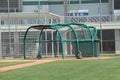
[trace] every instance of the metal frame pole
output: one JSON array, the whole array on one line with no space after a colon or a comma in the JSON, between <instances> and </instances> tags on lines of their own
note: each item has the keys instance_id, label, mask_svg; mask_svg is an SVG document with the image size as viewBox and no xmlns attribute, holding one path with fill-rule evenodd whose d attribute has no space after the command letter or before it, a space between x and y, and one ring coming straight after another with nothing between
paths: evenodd
<instances>
[{"instance_id":1,"label":"metal frame pole","mask_svg":"<svg viewBox=\"0 0 120 80\"><path fill-rule=\"evenodd\" d=\"M68 0L68 5L67 8L69 14L70 12L70 0Z\"/></svg>"},{"instance_id":2,"label":"metal frame pole","mask_svg":"<svg viewBox=\"0 0 120 80\"><path fill-rule=\"evenodd\" d=\"M38 0L38 24L40 24L40 8L41 10L40 4L40 0Z\"/></svg>"},{"instance_id":3,"label":"metal frame pole","mask_svg":"<svg viewBox=\"0 0 120 80\"><path fill-rule=\"evenodd\" d=\"M9 2L10 4L9 0L7 0L8 5L7 3L8 7L8 25L9 31L8 29L9 33L9 48L10 56L12 56L11 51L11 36L10 23L10 6Z\"/></svg>"},{"instance_id":4,"label":"metal frame pole","mask_svg":"<svg viewBox=\"0 0 120 80\"><path fill-rule=\"evenodd\" d=\"M1 40L2 42L1 38L2 40L1 35L1 31L2 33L1 28L1 17L0 20L0 61L2 58L2 43Z\"/></svg>"},{"instance_id":5,"label":"metal frame pole","mask_svg":"<svg viewBox=\"0 0 120 80\"><path fill-rule=\"evenodd\" d=\"M67 6L68 8L67 4L68 6L67 0L64 0L64 22L67 22L68 10L68 9Z\"/></svg>"},{"instance_id":6,"label":"metal frame pole","mask_svg":"<svg viewBox=\"0 0 120 80\"><path fill-rule=\"evenodd\" d=\"M100 16L99 14L100 18L100 38L101 50L101 55L103 52L103 44L102 41L103 43L102 34L103 36L102 31L102 11L101 4L101 0L99 0L99 10Z\"/></svg>"},{"instance_id":7,"label":"metal frame pole","mask_svg":"<svg viewBox=\"0 0 120 80\"><path fill-rule=\"evenodd\" d=\"M73 51L72 50L72 42L70 42L70 49L71 49L70 53L72 56ZM70 34L70 41L72 36L71 35L71 30L69 36Z\"/></svg>"},{"instance_id":8,"label":"metal frame pole","mask_svg":"<svg viewBox=\"0 0 120 80\"><path fill-rule=\"evenodd\" d=\"M45 56L49 55L48 54L48 43L49 42L45 42L45 47L46 51L45 54L46 52ZM49 31L45 30L45 40L47 41L47 32Z\"/></svg>"},{"instance_id":9,"label":"metal frame pole","mask_svg":"<svg viewBox=\"0 0 120 80\"><path fill-rule=\"evenodd\" d=\"M53 30L51 31L52 43L52 56L54 56L54 45L53 40L54 42L53 35Z\"/></svg>"},{"instance_id":10,"label":"metal frame pole","mask_svg":"<svg viewBox=\"0 0 120 80\"><path fill-rule=\"evenodd\" d=\"M110 16L112 16L111 20L114 21L115 21L114 10L114 0L111 0L111 4L112 10L111 11L112 15Z\"/></svg>"}]
</instances>

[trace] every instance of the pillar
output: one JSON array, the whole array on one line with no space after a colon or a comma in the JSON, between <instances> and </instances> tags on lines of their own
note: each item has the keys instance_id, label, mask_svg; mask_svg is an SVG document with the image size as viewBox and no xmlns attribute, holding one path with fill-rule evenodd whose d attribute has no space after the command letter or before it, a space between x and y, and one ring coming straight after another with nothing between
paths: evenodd
<instances>
[{"instance_id":1,"label":"pillar","mask_svg":"<svg viewBox=\"0 0 120 80\"><path fill-rule=\"evenodd\" d=\"M2 59L2 43L1 40L2 42L1 38L2 40L1 35L1 18L0 20L0 59Z\"/></svg>"},{"instance_id":2,"label":"pillar","mask_svg":"<svg viewBox=\"0 0 120 80\"><path fill-rule=\"evenodd\" d=\"M115 52L116 54L120 54L120 29L116 29L115 32Z\"/></svg>"}]
</instances>

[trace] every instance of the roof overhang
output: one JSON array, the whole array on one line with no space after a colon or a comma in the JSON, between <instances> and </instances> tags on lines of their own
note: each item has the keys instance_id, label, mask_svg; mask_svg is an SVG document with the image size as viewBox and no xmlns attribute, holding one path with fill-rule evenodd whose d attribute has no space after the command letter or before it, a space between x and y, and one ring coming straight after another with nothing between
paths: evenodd
<instances>
[{"instance_id":1,"label":"roof overhang","mask_svg":"<svg viewBox=\"0 0 120 80\"><path fill-rule=\"evenodd\" d=\"M85 23L91 26L93 26L97 28L97 29L101 29L101 28L105 30L106 29L120 29L120 22L108 22L104 23L100 23L102 24L98 23Z\"/></svg>"},{"instance_id":2,"label":"roof overhang","mask_svg":"<svg viewBox=\"0 0 120 80\"><path fill-rule=\"evenodd\" d=\"M45 29L53 29L53 26L51 25L35 25L30 27L32 27L32 28L40 30Z\"/></svg>"},{"instance_id":3,"label":"roof overhang","mask_svg":"<svg viewBox=\"0 0 120 80\"><path fill-rule=\"evenodd\" d=\"M8 17L11 19L31 19L32 17L32 19L40 17L38 18L56 18L60 17L60 16L53 13L48 12L36 13L35 12L33 13L21 12L17 12L15 13L8 13L10 14L6 13L0 13L0 19L8 19Z\"/></svg>"}]
</instances>

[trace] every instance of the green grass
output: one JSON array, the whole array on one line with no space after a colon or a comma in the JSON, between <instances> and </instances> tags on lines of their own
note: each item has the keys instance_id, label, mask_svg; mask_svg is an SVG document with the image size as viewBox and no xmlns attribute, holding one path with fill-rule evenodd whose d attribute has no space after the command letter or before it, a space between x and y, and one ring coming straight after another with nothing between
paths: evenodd
<instances>
[{"instance_id":1,"label":"green grass","mask_svg":"<svg viewBox=\"0 0 120 80\"><path fill-rule=\"evenodd\" d=\"M15 65L20 64L27 63L25 62L0 62L0 68L3 67Z\"/></svg>"},{"instance_id":2,"label":"green grass","mask_svg":"<svg viewBox=\"0 0 120 80\"><path fill-rule=\"evenodd\" d=\"M52 62L47 63L34 66L24 68L20 69L13 70L5 72L1 72L0 75L0 80L119 80L120 78L120 57L115 57L115 58L104 60L72 60L74 61L67 60L69 61L65 60Z\"/></svg>"}]
</instances>

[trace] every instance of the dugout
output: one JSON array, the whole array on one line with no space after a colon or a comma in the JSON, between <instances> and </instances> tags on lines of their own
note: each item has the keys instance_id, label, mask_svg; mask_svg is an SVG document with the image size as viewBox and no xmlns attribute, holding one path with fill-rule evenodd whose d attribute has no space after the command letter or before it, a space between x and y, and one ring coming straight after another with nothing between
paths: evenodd
<instances>
[{"instance_id":1,"label":"dugout","mask_svg":"<svg viewBox=\"0 0 120 80\"><path fill-rule=\"evenodd\" d=\"M72 55L76 56L76 58L80 51L81 52L83 57L95 57L99 56L99 39L97 37L97 30L96 28L92 26L88 26L84 24L80 23L65 23L61 24L54 24L42 25L38 25L30 26L26 31L24 37L24 58L28 58L28 56L32 56L29 50L35 54L34 57L41 58L44 54L44 52L49 53L49 55L54 55L54 57L62 56L63 59L65 56L69 56L71 52L73 53ZM47 34L45 34L46 31L52 31L52 35L51 37L49 33ZM37 49L32 45L34 45L38 44L36 45L38 45ZM50 47L52 50L53 51L49 51ZM47 38L45 37L48 36ZM33 32L35 33L32 33ZM37 54L36 53L37 51Z\"/></svg>"}]
</instances>

